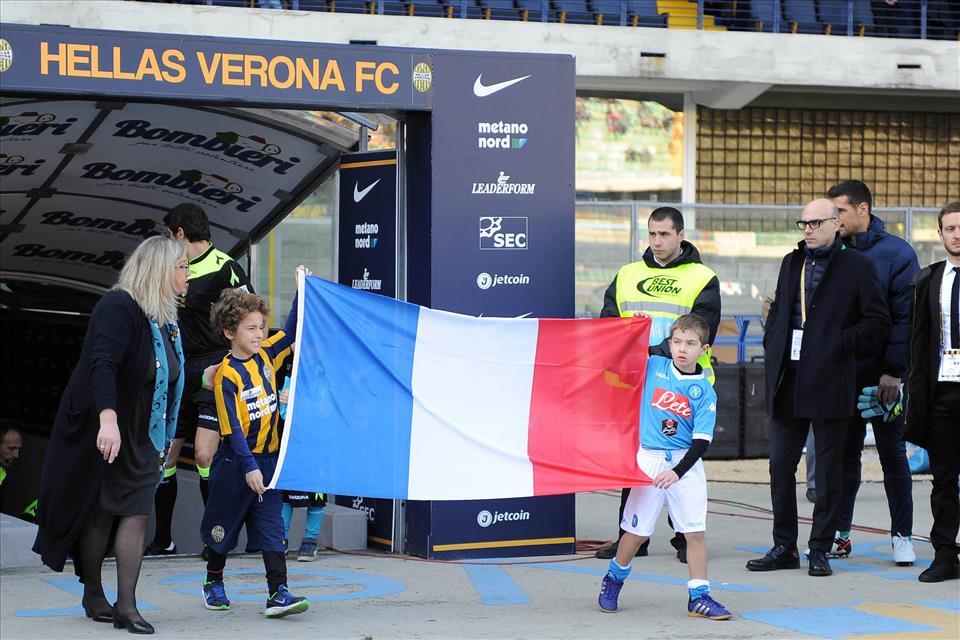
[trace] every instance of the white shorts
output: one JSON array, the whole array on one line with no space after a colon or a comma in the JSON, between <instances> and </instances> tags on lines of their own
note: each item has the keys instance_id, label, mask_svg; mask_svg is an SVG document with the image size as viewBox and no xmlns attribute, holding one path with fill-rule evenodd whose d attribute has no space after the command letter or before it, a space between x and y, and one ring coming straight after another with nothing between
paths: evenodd
<instances>
[{"instance_id":1,"label":"white shorts","mask_svg":"<svg viewBox=\"0 0 960 640\"><path fill-rule=\"evenodd\" d=\"M624 530L639 536L648 537L653 534L665 501L675 531L682 533L704 531L707 511L707 486L702 460L698 460L676 483L664 490L649 485L631 488L624 510L621 526ZM652 479L665 470L672 469L686 455L686 450L675 450L670 452L672 459L668 461L665 456L666 452L639 449L637 456L638 467Z\"/></svg>"}]
</instances>

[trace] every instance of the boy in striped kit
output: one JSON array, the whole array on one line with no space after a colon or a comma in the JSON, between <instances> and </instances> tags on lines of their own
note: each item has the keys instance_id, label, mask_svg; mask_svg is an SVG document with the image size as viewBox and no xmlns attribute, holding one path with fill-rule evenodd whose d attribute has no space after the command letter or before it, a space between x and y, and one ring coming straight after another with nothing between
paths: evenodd
<instances>
[{"instance_id":1,"label":"boy in striped kit","mask_svg":"<svg viewBox=\"0 0 960 640\"><path fill-rule=\"evenodd\" d=\"M617 612L619 593L631 571L631 561L639 547L652 535L663 505L667 504L675 530L684 534L687 541L687 556L690 579L688 583L688 616L720 620L731 618L730 611L710 597L710 584L707 578L707 554L704 535L707 510L707 486L701 458L711 442L716 421L717 395L696 360L708 349L709 327L700 316L689 314L676 319L670 331L669 345L672 359L652 355L648 362L641 409L640 446L637 456L638 467L652 480L652 485L632 488L624 509L621 525L625 532L603 580L598 602L602 612Z\"/></svg>"},{"instance_id":2,"label":"boy in striped kit","mask_svg":"<svg viewBox=\"0 0 960 640\"><path fill-rule=\"evenodd\" d=\"M277 466L279 443L277 370L291 353L296 334L297 302L295 298L283 330L265 340L267 305L258 295L226 290L211 311L211 325L230 341L231 350L218 370L214 386L222 444L215 455L210 474L210 492L201 526L201 535L207 551L207 575L202 591L205 608L224 611L231 606L222 581L226 556L236 545L240 528L246 522L249 548L261 550L266 571L269 595L263 614L270 618L305 612L310 605L306 598L294 596L288 591L280 491L266 489Z\"/></svg>"}]
</instances>

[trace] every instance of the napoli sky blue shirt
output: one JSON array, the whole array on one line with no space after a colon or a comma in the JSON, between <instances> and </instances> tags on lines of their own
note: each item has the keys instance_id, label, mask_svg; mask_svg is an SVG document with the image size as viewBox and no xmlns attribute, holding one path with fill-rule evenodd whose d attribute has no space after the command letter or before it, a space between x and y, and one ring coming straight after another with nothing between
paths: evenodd
<instances>
[{"instance_id":1,"label":"napoli sky blue shirt","mask_svg":"<svg viewBox=\"0 0 960 640\"><path fill-rule=\"evenodd\" d=\"M677 450L689 448L694 438L712 441L716 420L716 410L717 396L712 386L700 370L694 374L684 374L675 367L672 360L661 356L649 356L641 412L640 437L643 449L660 450Z\"/></svg>"}]
</instances>

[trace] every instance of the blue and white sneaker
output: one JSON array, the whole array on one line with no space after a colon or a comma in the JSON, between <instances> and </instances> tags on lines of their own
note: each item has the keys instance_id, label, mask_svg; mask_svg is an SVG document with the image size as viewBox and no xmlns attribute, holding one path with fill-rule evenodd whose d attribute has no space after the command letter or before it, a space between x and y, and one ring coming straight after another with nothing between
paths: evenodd
<instances>
[{"instance_id":1,"label":"blue and white sneaker","mask_svg":"<svg viewBox=\"0 0 960 640\"><path fill-rule=\"evenodd\" d=\"M309 608L309 601L304 597L293 596L288 590L286 585L280 585L276 593L267 600L264 612L265 616L271 618L279 618L289 615L303 613Z\"/></svg>"},{"instance_id":2,"label":"blue and white sneaker","mask_svg":"<svg viewBox=\"0 0 960 640\"><path fill-rule=\"evenodd\" d=\"M625 582L616 578L612 573L608 572L604 577L602 582L600 596L599 594L598 602L600 609L605 612L612 613L618 611L618 600L619 594Z\"/></svg>"},{"instance_id":3,"label":"blue and white sneaker","mask_svg":"<svg viewBox=\"0 0 960 640\"><path fill-rule=\"evenodd\" d=\"M731 618L731 613L722 605L714 600L708 594L688 602L688 616L693 617L702 617L714 620L725 620Z\"/></svg>"},{"instance_id":4,"label":"blue and white sneaker","mask_svg":"<svg viewBox=\"0 0 960 640\"><path fill-rule=\"evenodd\" d=\"M202 592L205 608L211 610L228 610L230 607L230 602L226 595L223 580L215 580L213 581L205 582L202 588Z\"/></svg>"}]
</instances>

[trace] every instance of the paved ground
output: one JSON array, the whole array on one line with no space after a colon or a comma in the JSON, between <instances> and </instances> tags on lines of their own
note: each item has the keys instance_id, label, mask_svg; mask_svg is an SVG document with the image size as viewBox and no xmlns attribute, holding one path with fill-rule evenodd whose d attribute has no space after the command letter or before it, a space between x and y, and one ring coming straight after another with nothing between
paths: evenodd
<instances>
[{"instance_id":1,"label":"paved ground","mask_svg":"<svg viewBox=\"0 0 960 640\"><path fill-rule=\"evenodd\" d=\"M651 557L636 560L633 575L622 593L620 613L603 615L596 606L597 589L607 563L587 555L517 559L484 563L441 563L377 554L324 553L316 563L290 563L292 589L311 598L310 612L277 621L262 618L262 566L257 556L231 558L228 592L235 604L229 613L203 610L199 596L202 562L192 556L146 561L140 585L141 610L162 637L254 639L277 638L737 638L960 638L960 583L921 584L915 578L933 556L929 545L917 544L920 560L915 567L898 568L890 561L888 537L872 533L854 533L854 559L834 562L835 576L813 579L803 570L760 574L744 571L743 564L770 544L769 489L761 484L712 482L708 539L715 596L737 615L732 621L720 622L689 618L685 614L686 567L675 560L664 529L654 538ZM79 607L79 587L69 569L62 575L39 569L0 573L0 637L7 638L69 638L114 637L120 632L85 619ZM579 495L577 503L578 538L582 546L609 537L618 499L612 492ZM861 491L856 520L859 525L882 528L888 523L882 485L868 482ZM915 482L916 532L929 532L929 482ZM813 508L800 495L801 514L809 516ZM809 529L801 525L801 538Z\"/></svg>"}]
</instances>

